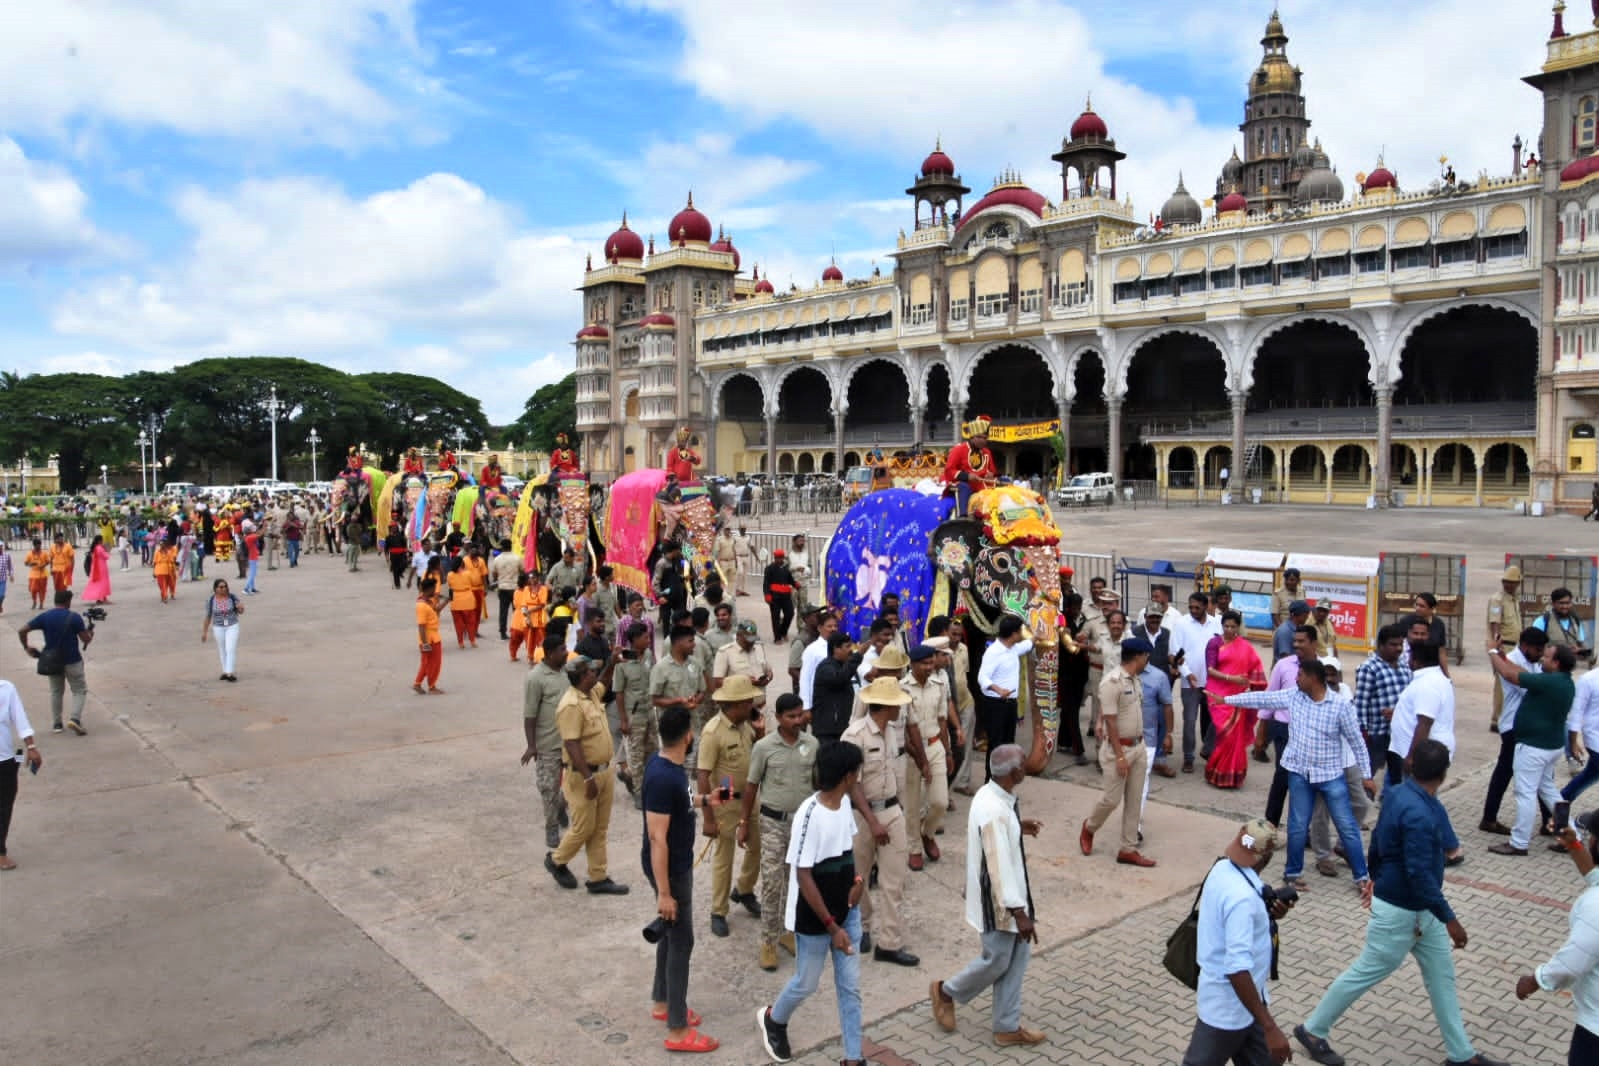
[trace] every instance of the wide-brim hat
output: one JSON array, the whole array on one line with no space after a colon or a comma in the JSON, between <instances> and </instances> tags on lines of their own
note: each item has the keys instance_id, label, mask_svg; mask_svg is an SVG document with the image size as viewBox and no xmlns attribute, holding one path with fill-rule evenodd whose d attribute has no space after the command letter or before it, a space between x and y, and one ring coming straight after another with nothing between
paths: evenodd
<instances>
[{"instance_id":1,"label":"wide-brim hat","mask_svg":"<svg viewBox=\"0 0 1599 1066\"><path fill-rule=\"evenodd\" d=\"M887 677L878 677L861 690L860 696L862 703L868 706L903 706L909 704L911 700L909 693L904 690L896 679Z\"/></svg>"},{"instance_id":2,"label":"wide-brim hat","mask_svg":"<svg viewBox=\"0 0 1599 1066\"><path fill-rule=\"evenodd\" d=\"M721 687L712 694L712 699L718 703L733 703L756 700L762 696L762 692L756 687L747 675L739 674L731 674L724 681Z\"/></svg>"},{"instance_id":3,"label":"wide-brim hat","mask_svg":"<svg viewBox=\"0 0 1599 1066\"><path fill-rule=\"evenodd\" d=\"M902 670L909 667L911 660L904 650L898 644L889 644L880 654L874 665L877 670Z\"/></svg>"},{"instance_id":4,"label":"wide-brim hat","mask_svg":"<svg viewBox=\"0 0 1599 1066\"><path fill-rule=\"evenodd\" d=\"M1503 572L1501 580L1507 582L1520 583L1523 579L1523 574L1520 567L1512 565L1506 568Z\"/></svg>"}]
</instances>

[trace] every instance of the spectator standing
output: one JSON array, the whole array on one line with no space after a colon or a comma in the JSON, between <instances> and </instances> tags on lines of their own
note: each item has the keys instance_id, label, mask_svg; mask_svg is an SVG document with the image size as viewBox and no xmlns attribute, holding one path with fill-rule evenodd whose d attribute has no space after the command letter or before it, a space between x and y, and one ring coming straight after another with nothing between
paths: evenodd
<instances>
[{"instance_id":1,"label":"spectator standing","mask_svg":"<svg viewBox=\"0 0 1599 1066\"><path fill-rule=\"evenodd\" d=\"M7 854L7 840L18 790L19 772L25 759L35 773L44 763L36 745L34 733L15 685L7 680L0 680L0 741L5 745L0 751L0 871L15 869L17 864Z\"/></svg>"},{"instance_id":2,"label":"spectator standing","mask_svg":"<svg viewBox=\"0 0 1599 1066\"><path fill-rule=\"evenodd\" d=\"M1364 737L1373 774L1383 765L1387 768L1385 788L1398 783L1402 778L1402 756L1390 750L1390 729L1397 702L1412 679L1411 667L1401 661L1405 640L1403 627L1391 624L1379 629L1375 649L1356 671L1354 703Z\"/></svg>"},{"instance_id":3,"label":"spectator standing","mask_svg":"<svg viewBox=\"0 0 1599 1066\"><path fill-rule=\"evenodd\" d=\"M774 642L781 643L785 641L794 616L794 589L796 579L788 564L784 550L780 548L773 551L771 563L766 567L763 577L763 596L769 607Z\"/></svg>"},{"instance_id":4,"label":"spectator standing","mask_svg":"<svg viewBox=\"0 0 1599 1066\"><path fill-rule=\"evenodd\" d=\"M1599 709L1599 671L1590 670L1576 683L1576 696L1567 722L1568 744L1573 756L1584 765L1582 770L1569 781L1562 791L1562 798L1571 803L1599 778Z\"/></svg>"},{"instance_id":5,"label":"spectator standing","mask_svg":"<svg viewBox=\"0 0 1599 1066\"><path fill-rule=\"evenodd\" d=\"M1547 633L1550 643L1567 646L1573 649L1579 659L1591 659L1593 654L1592 642L1589 632L1574 610L1573 594L1570 589L1561 587L1550 592L1550 606L1531 623L1532 627Z\"/></svg>"},{"instance_id":6,"label":"spectator standing","mask_svg":"<svg viewBox=\"0 0 1599 1066\"><path fill-rule=\"evenodd\" d=\"M987 770L993 748L1014 742L1017 721L1020 666L1020 658L1033 652L1033 641L1023 638L1021 619L1008 614L1000 620L996 639L990 643L983 655L978 677L982 698L982 721L990 751L985 757L985 781L992 775Z\"/></svg>"},{"instance_id":7,"label":"spectator standing","mask_svg":"<svg viewBox=\"0 0 1599 1066\"><path fill-rule=\"evenodd\" d=\"M1207 681L1206 651L1212 632L1209 622L1208 598L1204 593L1194 592L1188 599L1188 614L1174 625L1172 631L1172 655L1182 655L1180 694L1183 717L1183 750L1182 773L1193 773L1195 755L1202 727L1201 719L1209 719L1205 693ZM1207 759L1211 753L1207 750L1201 754Z\"/></svg>"},{"instance_id":8,"label":"spectator standing","mask_svg":"<svg viewBox=\"0 0 1599 1066\"><path fill-rule=\"evenodd\" d=\"M13 559L3 539L0 537L0 614L4 609L4 601L8 586L13 577Z\"/></svg>"},{"instance_id":9,"label":"spectator standing","mask_svg":"<svg viewBox=\"0 0 1599 1066\"><path fill-rule=\"evenodd\" d=\"M1518 635L1524 627L1520 605L1519 590L1523 575L1519 566L1508 566L1502 573L1500 590L1491 597L1487 606L1487 650L1492 654L1496 649L1501 653L1507 653L1517 642ZM1491 728L1497 730L1501 714L1503 694L1501 686L1495 685L1493 695Z\"/></svg>"},{"instance_id":10,"label":"spectator standing","mask_svg":"<svg viewBox=\"0 0 1599 1066\"><path fill-rule=\"evenodd\" d=\"M417 623L420 665L412 687L417 694L439 694L444 691L438 685L442 663L442 647L439 625L439 612L444 606L445 598L437 595L437 579L427 576L421 581L415 610ZM424 691L424 681L428 687Z\"/></svg>"},{"instance_id":11,"label":"spectator standing","mask_svg":"<svg viewBox=\"0 0 1599 1066\"><path fill-rule=\"evenodd\" d=\"M1516 990L1518 999L1525 1000L1535 991L1557 992L1570 991L1576 1012L1575 1027L1568 1055L1568 1066L1588 1066L1599 1061L1599 870L1599 829L1594 813L1584 819L1590 842L1583 844L1570 826L1560 830L1560 847L1571 854L1579 875L1587 886L1571 908L1568 940L1549 961L1518 979Z\"/></svg>"},{"instance_id":12,"label":"spectator standing","mask_svg":"<svg viewBox=\"0 0 1599 1066\"><path fill-rule=\"evenodd\" d=\"M213 584L213 594L207 600L200 642L205 643L209 635L214 632L222 670L220 681L237 682L235 671L240 619L245 610L236 596L232 595L225 579L217 578Z\"/></svg>"},{"instance_id":13,"label":"spectator standing","mask_svg":"<svg viewBox=\"0 0 1599 1066\"><path fill-rule=\"evenodd\" d=\"M759 812L760 898L762 917L762 941L759 954L759 966L768 973L777 969L777 948L780 944L792 955L798 955L794 932L785 930L790 873L787 858L795 813L810 793L820 742L803 730L805 714L796 694L782 693L776 701L776 728L756 742L751 754L738 831L738 846L747 847L753 817Z\"/></svg>"}]
</instances>

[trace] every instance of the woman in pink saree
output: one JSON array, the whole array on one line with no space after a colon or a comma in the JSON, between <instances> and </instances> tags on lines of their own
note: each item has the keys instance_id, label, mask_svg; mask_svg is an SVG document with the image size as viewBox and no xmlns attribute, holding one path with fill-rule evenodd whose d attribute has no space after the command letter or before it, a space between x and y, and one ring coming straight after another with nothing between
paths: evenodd
<instances>
[{"instance_id":1,"label":"woman in pink saree","mask_svg":"<svg viewBox=\"0 0 1599 1066\"><path fill-rule=\"evenodd\" d=\"M1206 692L1214 729L1212 753L1206 764L1205 776L1208 783L1218 788L1233 789L1241 787L1246 777L1256 722L1256 711L1228 706L1225 698L1246 691L1265 689L1267 679L1260 659L1252 644L1242 636L1242 616L1234 610L1223 613L1223 634L1216 665L1207 671Z\"/></svg>"},{"instance_id":2,"label":"woman in pink saree","mask_svg":"<svg viewBox=\"0 0 1599 1066\"><path fill-rule=\"evenodd\" d=\"M109 575L109 555L103 536L97 535L94 539L88 556L85 561L89 580L84 591L84 600L87 604L110 603L111 583Z\"/></svg>"}]
</instances>

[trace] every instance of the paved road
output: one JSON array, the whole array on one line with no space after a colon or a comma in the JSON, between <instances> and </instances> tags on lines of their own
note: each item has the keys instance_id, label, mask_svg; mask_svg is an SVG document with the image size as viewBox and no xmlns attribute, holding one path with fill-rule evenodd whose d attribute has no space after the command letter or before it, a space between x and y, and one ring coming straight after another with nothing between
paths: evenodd
<instances>
[{"instance_id":1,"label":"paved road","mask_svg":"<svg viewBox=\"0 0 1599 1066\"><path fill-rule=\"evenodd\" d=\"M221 684L213 651L198 644L201 596L188 584L176 604L162 607L147 576L114 574L117 601L90 654L89 737L44 735L45 772L24 780L10 849L20 868L0 876L7 995L0 997L0 1031L21 1035L32 1063L150 1064L662 1063L658 1026L647 1018L648 960L637 932L651 909L644 896L599 900L558 890L541 869L540 817L530 772L518 767L520 667L492 634L478 651L447 649L441 698L414 697L411 598L373 569L354 576L326 556L262 576L263 594L248 601L237 685ZM1071 841L1098 785L1092 771L1071 767L1026 785L1050 825L1034 856L1046 926L1028 989L1028 1017L1057 1038L1036 1053L999 1052L983 1043L985 998L964 1009L958 1040L939 1035L926 1014L926 981L961 964L974 941L959 919L963 805L944 841L947 859L913 878L908 907L921 969L867 966L867 1034L909 1062L1174 1062L1192 1016L1187 994L1159 970L1158 948L1233 825L1263 807L1264 774L1233 795L1209 790L1197 775L1158 785L1147 826L1158 869L1141 873L1077 855ZM1518 861L1487 856L1472 810L1494 742L1484 726L1463 730L1460 780L1449 800L1471 855L1451 888L1474 943L1459 959L1468 1017L1484 1048L1524 1061L1557 1062L1570 1024L1562 1002L1513 1003L1508 977L1558 944L1576 886L1566 859L1543 853ZM1132 542L1175 553L1211 543L1347 551L1390 545L1470 552L1475 592L1507 545L1546 552L1599 541L1576 519L1524 520L1498 514L1242 509L1103 511L1066 519L1069 540L1086 551ZM753 1012L787 977L757 970L753 919L734 914L732 938L717 940L703 926L709 888L701 886L693 1002L725 1047L705 1062L759 1062ZM1359 944L1360 914L1346 888L1322 880L1285 928L1284 979L1275 991L1284 1017L1298 1019ZM1367 1063L1425 1061L1441 1056L1414 968L1406 968L1383 999L1363 1003L1337 1035ZM837 1060L827 985L792 1028L810 1063ZM610 854L617 877L639 884L637 815L618 805ZM16 651L0 653L0 674L17 680L36 725L49 726L45 688ZM1470 662L1459 675L1464 717L1485 720L1487 684ZM2 618L18 621L18 595Z\"/></svg>"}]
</instances>

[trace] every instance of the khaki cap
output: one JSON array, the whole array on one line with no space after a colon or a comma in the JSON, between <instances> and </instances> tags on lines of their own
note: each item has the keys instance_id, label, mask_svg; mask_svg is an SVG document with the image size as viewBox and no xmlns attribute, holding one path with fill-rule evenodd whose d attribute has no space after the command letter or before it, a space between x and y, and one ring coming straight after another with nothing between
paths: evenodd
<instances>
[{"instance_id":1,"label":"khaki cap","mask_svg":"<svg viewBox=\"0 0 1599 1066\"><path fill-rule=\"evenodd\" d=\"M906 652L896 643L890 643L880 654L874 665L874 669L885 670L902 670L908 668L910 664L910 660Z\"/></svg>"},{"instance_id":2,"label":"khaki cap","mask_svg":"<svg viewBox=\"0 0 1599 1066\"><path fill-rule=\"evenodd\" d=\"M869 706L903 706L911 703L911 697L900 685L896 679L880 676L862 689L860 695L863 704Z\"/></svg>"},{"instance_id":3,"label":"khaki cap","mask_svg":"<svg viewBox=\"0 0 1599 1066\"><path fill-rule=\"evenodd\" d=\"M763 696L762 691L756 687L748 676L743 674L732 674L725 679L723 685L712 694L713 701L720 703L733 703L756 700Z\"/></svg>"},{"instance_id":4,"label":"khaki cap","mask_svg":"<svg viewBox=\"0 0 1599 1066\"><path fill-rule=\"evenodd\" d=\"M1278 843L1279 831L1269 822L1263 819L1258 819L1246 824L1243 829L1243 842L1245 847L1257 854L1264 852Z\"/></svg>"},{"instance_id":5,"label":"khaki cap","mask_svg":"<svg viewBox=\"0 0 1599 1066\"><path fill-rule=\"evenodd\" d=\"M1507 582L1520 583L1523 579L1522 569L1518 566L1513 565L1506 568L1503 573L1501 580Z\"/></svg>"}]
</instances>

